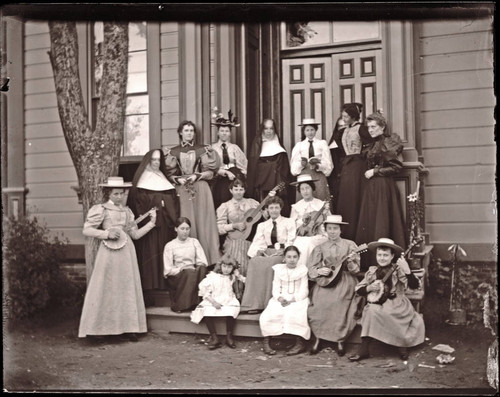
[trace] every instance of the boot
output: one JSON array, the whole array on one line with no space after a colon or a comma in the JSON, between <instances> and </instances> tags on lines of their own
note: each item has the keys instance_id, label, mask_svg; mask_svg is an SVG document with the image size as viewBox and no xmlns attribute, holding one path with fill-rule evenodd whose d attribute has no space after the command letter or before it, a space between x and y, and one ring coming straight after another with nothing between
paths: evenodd
<instances>
[{"instance_id":1,"label":"boot","mask_svg":"<svg viewBox=\"0 0 500 397\"><path fill-rule=\"evenodd\" d=\"M214 319L210 317L205 317L205 321L210 334L209 342L208 343L208 349L211 350L221 347L221 344L216 333L216 329Z\"/></svg>"},{"instance_id":2,"label":"boot","mask_svg":"<svg viewBox=\"0 0 500 397\"><path fill-rule=\"evenodd\" d=\"M321 339L317 337L316 338L316 339L313 346L312 347L309 353L311 354L309 355L314 355L318 353L320 351L320 347Z\"/></svg>"},{"instance_id":3,"label":"boot","mask_svg":"<svg viewBox=\"0 0 500 397\"><path fill-rule=\"evenodd\" d=\"M286 355L289 356L296 355L301 353L304 351L305 345L303 338L299 336L297 336L295 345L287 351Z\"/></svg>"},{"instance_id":4,"label":"boot","mask_svg":"<svg viewBox=\"0 0 500 397\"><path fill-rule=\"evenodd\" d=\"M405 347L400 347L398 348L399 354L401 359L405 361L408 360L409 356L408 349Z\"/></svg>"},{"instance_id":5,"label":"boot","mask_svg":"<svg viewBox=\"0 0 500 397\"><path fill-rule=\"evenodd\" d=\"M266 337L264 337L263 344L263 349L265 354L270 355L275 355L276 353L276 351L271 348L270 345L270 337L268 336Z\"/></svg>"},{"instance_id":6,"label":"boot","mask_svg":"<svg viewBox=\"0 0 500 397\"><path fill-rule=\"evenodd\" d=\"M236 346L232 338L233 334L234 322L235 322L233 317L227 317L226 320L226 345L232 349L236 348Z\"/></svg>"},{"instance_id":7,"label":"boot","mask_svg":"<svg viewBox=\"0 0 500 397\"><path fill-rule=\"evenodd\" d=\"M369 357L369 348L370 338L368 337L363 337L361 338L362 342L357 354L354 355L349 357L350 362L351 361L359 361L361 360Z\"/></svg>"},{"instance_id":8,"label":"boot","mask_svg":"<svg viewBox=\"0 0 500 397\"><path fill-rule=\"evenodd\" d=\"M345 347L344 342L338 342L338 347L337 354L341 357L345 355Z\"/></svg>"}]
</instances>

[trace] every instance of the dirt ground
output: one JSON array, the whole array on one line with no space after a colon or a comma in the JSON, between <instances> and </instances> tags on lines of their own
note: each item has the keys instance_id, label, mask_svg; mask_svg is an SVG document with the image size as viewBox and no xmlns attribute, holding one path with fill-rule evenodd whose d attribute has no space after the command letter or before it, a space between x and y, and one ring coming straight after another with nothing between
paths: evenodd
<instances>
[{"instance_id":1,"label":"dirt ground","mask_svg":"<svg viewBox=\"0 0 500 397\"><path fill-rule=\"evenodd\" d=\"M357 345L347 345L347 355L340 358L332 347L326 346L319 354L311 356L306 353L288 357L284 349L292 343L291 339L284 338L273 340L274 347L279 349L277 355L269 357L262 352L260 339L236 338L237 348L233 350L226 346L210 352L205 345L206 335L152 332L144 335L136 343L113 337L101 344L77 338L79 316L63 317L49 326L19 327L13 331L4 331L3 356L4 370L3 391L96 391L145 392L162 391L170 393L191 391L197 393L255 393L259 392L278 393L288 390L292 393L307 390L307 394L323 393L336 394L352 393L345 389L356 389L356 394L388 392L399 394L406 391L412 394L458 394L493 395L497 392L488 385L486 374L487 349L494 337L483 327L450 325L445 322L445 300L435 297L427 300L424 306L424 318L426 322L426 340L423 345L411 349L409 361L403 362L399 357L395 348L376 342L371 347L371 358L357 363L349 361L347 357L356 350ZM455 359L452 364L440 365L435 358L442 353L431 348L439 344L446 344L456 349L452 355Z\"/></svg>"}]
</instances>

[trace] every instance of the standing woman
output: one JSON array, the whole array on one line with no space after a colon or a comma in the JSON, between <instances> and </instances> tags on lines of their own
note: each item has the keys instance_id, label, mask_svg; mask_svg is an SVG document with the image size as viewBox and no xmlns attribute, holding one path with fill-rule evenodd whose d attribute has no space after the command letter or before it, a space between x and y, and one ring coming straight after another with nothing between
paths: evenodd
<instances>
[{"instance_id":1,"label":"standing woman","mask_svg":"<svg viewBox=\"0 0 500 397\"><path fill-rule=\"evenodd\" d=\"M331 155L326 141L316 138L316 134L320 123L317 122L313 119L303 119L301 126L302 134L305 138L293 147L291 159L291 171L292 175L297 176L300 174L310 174L313 179L318 180L315 183L315 191L314 196L321 200L329 200L330 194L327 178L332 172L333 166Z\"/></svg>"},{"instance_id":2,"label":"standing woman","mask_svg":"<svg viewBox=\"0 0 500 397\"><path fill-rule=\"evenodd\" d=\"M386 119L379 111L366 118L369 133L375 141L364 149L368 169L364 174L365 180L355 241L359 244L377 240L382 237L387 237L393 240L396 244L404 249L407 245L406 231L400 197L393 176L403 168L402 163L398 158L404 148L401 139L398 134L392 134L388 131Z\"/></svg>"},{"instance_id":3,"label":"standing woman","mask_svg":"<svg viewBox=\"0 0 500 397\"><path fill-rule=\"evenodd\" d=\"M346 154L343 161L339 184L339 193L337 207L337 211L343 218L348 223L342 231L343 237L350 240L354 240L356 236L356 229L358 222L359 212L362 196L362 188L366 163L361 153L363 146L372 141L367 128L359 122L362 108L359 104L349 104L344 107L342 114L343 121L346 125L342 138L342 144Z\"/></svg>"},{"instance_id":4,"label":"standing woman","mask_svg":"<svg viewBox=\"0 0 500 397\"><path fill-rule=\"evenodd\" d=\"M98 249L95 260L95 266L86 291L79 327L78 337L128 334L131 341L138 341L136 333L147 333L146 314L135 248L129 237L133 239L139 239L155 227L156 217L156 211L150 212L150 221L139 230L134 222L134 216L130 208L123 205L125 189L130 188L133 184L124 182L122 177L109 177L106 184L99 184L104 188L104 195L109 201L94 206L89 210L83 230L85 236L92 237L103 240Z\"/></svg>"},{"instance_id":5,"label":"standing woman","mask_svg":"<svg viewBox=\"0 0 500 397\"><path fill-rule=\"evenodd\" d=\"M139 267L143 291L148 304L148 292L157 289L166 289L166 284L163 277L163 251L165 244L175 238L174 225L175 221L179 216L179 202L175 188L172 183L168 182L164 155L161 149L153 149L144 156L134 176L128 200L132 209L136 215L142 215L155 206L157 210L157 216L156 227L142 239L138 240L136 244Z\"/></svg>"},{"instance_id":6,"label":"standing woman","mask_svg":"<svg viewBox=\"0 0 500 397\"><path fill-rule=\"evenodd\" d=\"M230 142L232 128L241 126L237 122L237 118L233 116L231 110L228 113L228 119L226 119L220 114L211 124L217 127L218 131L218 141L211 146L217 153L222 161L221 167L217 170L217 174L212 189L215 208L219 208L220 205L232 198L229 188L230 183L237 178L244 181L246 177L248 161L245 155L238 145Z\"/></svg>"},{"instance_id":7,"label":"standing woman","mask_svg":"<svg viewBox=\"0 0 500 397\"><path fill-rule=\"evenodd\" d=\"M333 164L333 169L328 179L328 184L332 198L331 209L332 213L337 213L337 209L339 190L339 183L343 159L346 154L342 144L342 137L345 129L345 125L341 116L339 117L336 123L331 137L329 143L328 142Z\"/></svg>"},{"instance_id":8,"label":"standing woman","mask_svg":"<svg viewBox=\"0 0 500 397\"><path fill-rule=\"evenodd\" d=\"M178 128L181 144L167 151L166 156L166 168L170 180L174 182L180 202L180 213L182 217L187 217L191 222L191 232L190 236L196 238L200 243L207 257L209 266L218 262L220 257L219 250L219 240L213 200L210 188L207 181L212 179L220 166L220 160L218 155L209 145L195 144L196 126L192 121L182 121Z\"/></svg>"},{"instance_id":9,"label":"standing woman","mask_svg":"<svg viewBox=\"0 0 500 397\"><path fill-rule=\"evenodd\" d=\"M260 127L259 132L252 142L250 149L247 178L247 192L249 196L260 202L262 202L269 192L281 182L289 183L291 179L290 166L288 156L276 129L276 122L272 119L265 119ZM290 189L285 189L277 194L282 198L284 204L282 215L287 216L290 214L290 207L291 201L292 193L289 194Z\"/></svg>"}]
</instances>

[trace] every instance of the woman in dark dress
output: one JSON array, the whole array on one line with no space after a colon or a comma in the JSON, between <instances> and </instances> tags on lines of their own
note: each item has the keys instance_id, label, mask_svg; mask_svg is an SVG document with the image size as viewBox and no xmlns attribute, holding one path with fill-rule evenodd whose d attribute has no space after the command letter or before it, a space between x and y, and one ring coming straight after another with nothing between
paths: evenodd
<instances>
[{"instance_id":1,"label":"woman in dark dress","mask_svg":"<svg viewBox=\"0 0 500 397\"><path fill-rule=\"evenodd\" d=\"M157 289L166 289L166 283L163 277L163 249L168 242L175 238L174 224L179 215L179 202L175 188L168 180L166 175L165 157L161 149L154 149L145 154L134 176L128 201L136 216L140 216L156 206L157 210L156 226L143 238L136 241L137 254L142 286L147 306L150 302L150 291Z\"/></svg>"},{"instance_id":2,"label":"woman in dark dress","mask_svg":"<svg viewBox=\"0 0 500 397\"><path fill-rule=\"evenodd\" d=\"M247 192L249 196L260 202L266 197L269 192L281 182L289 183L291 180L290 165L287 153L276 130L276 122L272 119L265 119L261 125L258 134L254 139L250 148L247 178ZM289 216L292 202L290 198L295 196L295 190L288 188L277 193L284 202L284 206L282 210L282 216Z\"/></svg>"},{"instance_id":3,"label":"woman in dark dress","mask_svg":"<svg viewBox=\"0 0 500 397\"><path fill-rule=\"evenodd\" d=\"M366 118L369 134L376 140L365 148L362 152L366 155L367 169L364 174L364 186L355 241L359 244L377 240L382 237L387 237L391 239L399 246L405 249L407 245L407 239L405 223L403 215L400 196L393 177L402 169L402 162L397 158L402 154L403 146L400 135L388 133L386 120L381 113L374 113ZM369 263L375 263L367 259L368 255L362 255L362 269L366 270Z\"/></svg>"},{"instance_id":4,"label":"woman in dark dress","mask_svg":"<svg viewBox=\"0 0 500 397\"><path fill-rule=\"evenodd\" d=\"M343 159L342 164L342 170L340 175L337 211L348 224L343 231L343 237L349 240L355 240L357 226L362 195L362 188L364 176L366 169L366 161L361 153L363 146L373 141L369 134L366 126L362 125L359 121L362 109L360 105L355 103L346 105L342 113L343 120L346 125L342 138L342 145L346 155Z\"/></svg>"},{"instance_id":5,"label":"woman in dark dress","mask_svg":"<svg viewBox=\"0 0 500 397\"><path fill-rule=\"evenodd\" d=\"M342 137L345 126L342 117L339 117L336 123L331 137L328 143L333 164L333 169L328 178L328 184L332 198L330 206L332 213L336 213L338 200L340 176L343 158L345 157L345 152L342 143Z\"/></svg>"}]
</instances>

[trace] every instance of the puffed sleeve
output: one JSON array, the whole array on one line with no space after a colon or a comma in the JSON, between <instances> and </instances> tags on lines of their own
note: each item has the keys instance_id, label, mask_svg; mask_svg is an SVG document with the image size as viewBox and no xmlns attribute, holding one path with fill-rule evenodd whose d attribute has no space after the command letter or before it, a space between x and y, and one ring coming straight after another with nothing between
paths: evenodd
<instances>
[{"instance_id":1,"label":"puffed sleeve","mask_svg":"<svg viewBox=\"0 0 500 397\"><path fill-rule=\"evenodd\" d=\"M180 272L180 268L176 268L174 265L173 248L173 244L170 242L165 245L163 257L164 261L164 277L167 278L167 276L173 276L179 273Z\"/></svg>"},{"instance_id":2,"label":"puffed sleeve","mask_svg":"<svg viewBox=\"0 0 500 397\"><path fill-rule=\"evenodd\" d=\"M165 155L166 176L169 181L173 183L175 183L174 177L176 176L180 176L181 175L181 171L177 161L177 159L171 152L169 148L163 148L163 151Z\"/></svg>"},{"instance_id":3,"label":"puffed sleeve","mask_svg":"<svg viewBox=\"0 0 500 397\"><path fill-rule=\"evenodd\" d=\"M327 142L324 140L319 140L318 143L319 148L320 146L321 157L321 161L319 165L318 166L318 170L320 171L327 177L330 175L333 169L333 163L330 151Z\"/></svg>"},{"instance_id":4,"label":"puffed sleeve","mask_svg":"<svg viewBox=\"0 0 500 397\"><path fill-rule=\"evenodd\" d=\"M87 214L86 222L84 224L83 231L83 235L88 237L92 237L105 240L109 238L109 232L104 230L99 229L104 219L104 212L105 210L101 203L90 208Z\"/></svg>"},{"instance_id":5,"label":"puffed sleeve","mask_svg":"<svg viewBox=\"0 0 500 397\"><path fill-rule=\"evenodd\" d=\"M280 272L277 268L276 270L276 265L274 265L273 268L273 273L272 292L272 297L277 300L281 295L280 293L281 291L281 287L280 289L281 283L280 278L278 273Z\"/></svg>"},{"instance_id":6,"label":"puffed sleeve","mask_svg":"<svg viewBox=\"0 0 500 397\"><path fill-rule=\"evenodd\" d=\"M374 166L374 176L389 176L397 174L403 167L403 165L394 152L386 152L383 156L383 164Z\"/></svg>"},{"instance_id":7,"label":"puffed sleeve","mask_svg":"<svg viewBox=\"0 0 500 397\"><path fill-rule=\"evenodd\" d=\"M265 240L264 231L264 223L259 223L257 227L256 233L252 242L248 250L247 255L251 258L257 255L258 250L265 250L267 247Z\"/></svg>"},{"instance_id":8,"label":"puffed sleeve","mask_svg":"<svg viewBox=\"0 0 500 397\"><path fill-rule=\"evenodd\" d=\"M217 208L216 212L217 224L219 235L223 235L227 234L228 231L232 231L233 229L232 224L228 223L228 207L227 203L223 203Z\"/></svg>"},{"instance_id":9,"label":"puffed sleeve","mask_svg":"<svg viewBox=\"0 0 500 397\"><path fill-rule=\"evenodd\" d=\"M291 158L290 163L290 171L292 175L296 176L300 174L304 168L301 161L302 157L301 155L300 148L301 142L298 142L294 147L292 150Z\"/></svg>"},{"instance_id":10,"label":"puffed sleeve","mask_svg":"<svg viewBox=\"0 0 500 397\"><path fill-rule=\"evenodd\" d=\"M300 281L298 290L294 293L294 298L296 302L301 301L307 298L309 293L308 284L307 270L305 268L303 277L300 278Z\"/></svg>"},{"instance_id":11,"label":"puffed sleeve","mask_svg":"<svg viewBox=\"0 0 500 397\"><path fill-rule=\"evenodd\" d=\"M287 223L287 240L285 244L285 248L292 245L296 237L296 225L294 220L288 218Z\"/></svg>"},{"instance_id":12,"label":"puffed sleeve","mask_svg":"<svg viewBox=\"0 0 500 397\"><path fill-rule=\"evenodd\" d=\"M296 228L300 227L300 226L302 223L302 218L299 219L299 214L296 208L296 204L292 204L291 207L290 219L291 219L295 222Z\"/></svg>"},{"instance_id":13,"label":"puffed sleeve","mask_svg":"<svg viewBox=\"0 0 500 397\"><path fill-rule=\"evenodd\" d=\"M364 278L356 285L355 290L356 293L361 296L366 296L367 294L366 287L374 281L376 277L375 274L376 270L376 266L371 266L365 274Z\"/></svg>"},{"instance_id":14,"label":"puffed sleeve","mask_svg":"<svg viewBox=\"0 0 500 397\"><path fill-rule=\"evenodd\" d=\"M238 145L234 145L235 160L237 168L241 170L241 172L246 176L247 172L248 161L244 153Z\"/></svg>"},{"instance_id":15,"label":"puffed sleeve","mask_svg":"<svg viewBox=\"0 0 500 397\"><path fill-rule=\"evenodd\" d=\"M128 220L126 229L131 238L135 240L139 239L142 237L155 227L155 223L150 221L143 226L139 230L134 220L134 215L130 208L127 207L126 209L128 213L127 218Z\"/></svg>"},{"instance_id":16,"label":"puffed sleeve","mask_svg":"<svg viewBox=\"0 0 500 397\"><path fill-rule=\"evenodd\" d=\"M315 280L318 276L318 268L323 266L322 265L323 257L322 250L320 246L316 246L313 250L310 256L307 264L306 264L308 268L308 275L311 280Z\"/></svg>"},{"instance_id":17,"label":"puffed sleeve","mask_svg":"<svg viewBox=\"0 0 500 397\"><path fill-rule=\"evenodd\" d=\"M211 180L220 167L221 163L220 157L216 151L210 146L204 146L205 151L201 155L200 159L201 163L201 168L200 179L207 180Z\"/></svg>"},{"instance_id":18,"label":"puffed sleeve","mask_svg":"<svg viewBox=\"0 0 500 397\"><path fill-rule=\"evenodd\" d=\"M350 257L349 257L346 262L347 270L352 274L357 274L360 270L360 256L358 252ZM349 244L348 253L349 254L350 254L354 252L358 249L358 247L355 243L351 241Z\"/></svg>"},{"instance_id":19,"label":"puffed sleeve","mask_svg":"<svg viewBox=\"0 0 500 397\"><path fill-rule=\"evenodd\" d=\"M208 266L208 261L201 245L198 240L193 238L193 241L195 249L195 261L196 265L201 266Z\"/></svg>"},{"instance_id":20,"label":"puffed sleeve","mask_svg":"<svg viewBox=\"0 0 500 397\"><path fill-rule=\"evenodd\" d=\"M199 291L198 295L205 299L212 296L213 290L213 273L211 272L199 283L198 288L199 286Z\"/></svg>"}]
</instances>

